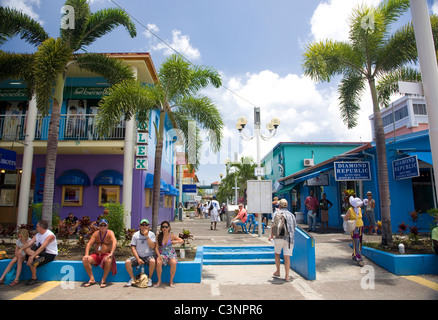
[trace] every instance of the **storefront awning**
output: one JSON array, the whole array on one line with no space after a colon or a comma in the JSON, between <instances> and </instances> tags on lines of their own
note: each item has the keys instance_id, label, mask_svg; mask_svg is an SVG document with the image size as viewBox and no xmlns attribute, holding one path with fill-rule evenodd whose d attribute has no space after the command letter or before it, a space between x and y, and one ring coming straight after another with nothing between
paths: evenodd
<instances>
[{"instance_id":1,"label":"storefront awning","mask_svg":"<svg viewBox=\"0 0 438 320\"><path fill-rule=\"evenodd\" d=\"M153 183L154 175L149 173L147 173L145 183L145 188L150 188L152 189L153 187Z\"/></svg>"},{"instance_id":2,"label":"storefront awning","mask_svg":"<svg viewBox=\"0 0 438 320\"><path fill-rule=\"evenodd\" d=\"M432 157L432 156L431 152L426 152L417 151L413 152L404 152L412 156L415 155L417 155L418 160L420 160L429 164L433 164Z\"/></svg>"},{"instance_id":3,"label":"storefront awning","mask_svg":"<svg viewBox=\"0 0 438 320\"><path fill-rule=\"evenodd\" d=\"M318 176L323 172L327 171L331 169L333 169L333 165L332 165L318 171L310 173L306 175L299 177L294 180L294 183L296 183L307 180L314 178Z\"/></svg>"},{"instance_id":4,"label":"storefront awning","mask_svg":"<svg viewBox=\"0 0 438 320\"><path fill-rule=\"evenodd\" d=\"M123 185L123 174L116 170L104 170L97 174L93 181L93 185L119 185L119 186Z\"/></svg>"},{"instance_id":5,"label":"storefront awning","mask_svg":"<svg viewBox=\"0 0 438 320\"><path fill-rule=\"evenodd\" d=\"M77 169L71 169L73 170L68 170L66 171L57 178L56 183L58 185L76 185L89 186L90 184L90 180L87 174L81 170Z\"/></svg>"},{"instance_id":6,"label":"storefront awning","mask_svg":"<svg viewBox=\"0 0 438 320\"><path fill-rule=\"evenodd\" d=\"M281 194L287 193L291 193L289 192L300 182L295 182L289 185L285 186L275 193L275 196L277 196Z\"/></svg>"}]
</instances>

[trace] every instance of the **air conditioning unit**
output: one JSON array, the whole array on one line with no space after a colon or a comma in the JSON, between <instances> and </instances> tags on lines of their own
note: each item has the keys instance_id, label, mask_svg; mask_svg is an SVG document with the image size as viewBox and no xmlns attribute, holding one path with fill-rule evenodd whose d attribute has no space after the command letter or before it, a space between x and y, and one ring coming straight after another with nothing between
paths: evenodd
<instances>
[{"instance_id":1,"label":"air conditioning unit","mask_svg":"<svg viewBox=\"0 0 438 320\"><path fill-rule=\"evenodd\" d=\"M306 167L313 166L314 164L314 159L310 158L308 159L304 159L304 166Z\"/></svg>"}]
</instances>

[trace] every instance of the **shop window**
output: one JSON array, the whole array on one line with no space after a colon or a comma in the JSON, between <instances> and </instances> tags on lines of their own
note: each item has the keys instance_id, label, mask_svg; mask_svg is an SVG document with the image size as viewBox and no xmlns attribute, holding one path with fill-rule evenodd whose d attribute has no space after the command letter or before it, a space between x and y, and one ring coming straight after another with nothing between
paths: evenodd
<instances>
[{"instance_id":1,"label":"shop window","mask_svg":"<svg viewBox=\"0 0 438 320\"><path fill-rule=\"evenodd\" d=\"M145 207L152 207L152 189L150 188L146 188L145 191Z\"/></svg>"},{"instance_id":2,"label":"shop window","mask_svg":"<svg viewBox=\"0 0 438 320\"><path fill-rule=\"evenodd\" d=\"M108 185L100 185L99 188L99 199L98 206L104 206L104 204L109 203L118 203L120 198L120 186Z\"/></svg>"},{"instance_id":3,"label":"shop window","mask_svg":"<svg viewBox=\"0 0 438 320\"><path fill-rule=\"evenodd\" d=\"M62 206L82 206L83 200L83 186L79 185L64 185L62 189Z\"/></svg>"},{"instance_id":4,"label":"shop window","mask_svg":"<svg viewBox=\"0 0 438 320\"><path fill-rule=\"evenodd\" d=\"M173 196L169 195L166 195L165 198L165 207L167 208L171 208L173 203Z\"/></svg>"}]
</instances>

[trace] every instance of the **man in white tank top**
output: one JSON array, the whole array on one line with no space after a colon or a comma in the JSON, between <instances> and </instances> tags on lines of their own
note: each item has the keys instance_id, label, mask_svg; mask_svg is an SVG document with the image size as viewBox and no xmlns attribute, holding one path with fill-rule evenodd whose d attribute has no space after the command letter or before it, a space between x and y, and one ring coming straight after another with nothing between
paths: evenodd
<instances>
[{"instance_id":1,"label":"man in white tank top","mask_svg":"<svg viewBox=\"0 0 438 320\"><path fill-rule=\"evenodd\" d=\"M26 243L20 250L25 252L27 255L27 265L31 268L32 278L25 285L33 285L37 283L36 268L43 265L48 263L54 260L58 253L58 249L57 244L56 237L52 231L48 230L48 223L44 220L40 220L37 224L36 229L38 232L32 239L32 240Z\"/></svg>"}]
</instances>

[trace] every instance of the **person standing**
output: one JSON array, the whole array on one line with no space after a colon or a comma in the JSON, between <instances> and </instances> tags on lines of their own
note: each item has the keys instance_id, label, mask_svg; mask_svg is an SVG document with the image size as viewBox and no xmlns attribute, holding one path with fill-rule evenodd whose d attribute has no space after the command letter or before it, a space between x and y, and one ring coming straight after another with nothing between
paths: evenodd
<instances>
[{"instance_id":1,"label":"person standing","mask_svg":"<svg viewBox=\"0 0 438 320\"><path fill-rule=\"evenodd\" d=\"M375 201L372 197L372 193L373 192L369 191L367 193L367 198L364 202L365 206L365 217L366 217L368 221L370 226L373 226L374 230L373 232L376 232L377 228L377 225L375 219L375 214L374 210L375 206Z\"/></svg>"},{"instance_id":2,"label":"person standing","mask_svg":"<svg viewBox=\"0 0 438 320\"><path fill-rule=\"evenodd\" d=\"M305 205L308 211L307 216L307 220L309 227L309 232L313 231L314 233L316 230L316 219L317 211L319 204L318 199L314 196L314 192L311 188L310 193L310 194L305 200Z\"/></svg>"},{"instance_id":3,"label":"person standing","mask_svg":"<svg viewBox=\"0 0 438 320\"><path fill-rule=\"evenodd\" d=\"M219 218L220 205L218 201L217 202L216 197L214 194L213 198L210 203L210 216L211 226L210 228L212 231L214 226L214 230L217 230L217 222Z\"/></svg>"},{"instance_id":4,"label":"person standing","mask_svg":"<svg viewBox=\"0 0 438 320\"><path fill-rule=\"evenodd\" d=\"M29 241L25 244L18 250L17 255L21 255L22 250L28 255L27 261L27 265L30 267L32 276L30 280L25 285L33 285L38 282L36 272L36 268L48 263L54 260L58 254L58 249L57 244L56 237L52 231L48 230L48 224L46 220L40 220L37 224L36 229L38 233Z\"/></svg>"},{"instance_id":5,"label":"person standing","mask_svg":"<svg viewBox=\"0 0 438 320\"><path fill-rule=\"evenodd\" d=\"M104 271L100 287L103 288L107 287L106 278L111 270L114 276L117 272L117 267L114 255L117 245L117 240L113 231L108 229L108 221L102 218L99 222L99 230L94 232L86 246L85 255L82 260L85 269L90 279L84 286L88 287L95 284L94 276L92 270L92 266L100 266ZM90 249L96 243L95 252L89 256Z\"/></svg>"},{"instance_id":6,"label":"person standing","mask_svg":"<svg viewBox=\"0 0 438 320\"><path fill-rule=\"evenodd\" d=\"M146 264L149 266L148 287L152 287L152 276L155 269L156 263L154 255L155 241L155 234L149 230L149 221L146 219L142 219L139 226L140 230L135 233L132 237L131 244L131 249L133 256L129 258L125 261L125 266L130 279L126 285L125 283L125 287L131 286L134 279L133 266L142 266Z\"/></svg>"},{"instance_id":7,"label":"person standing","mask_svg":"<svg viewBox=\"0 0 438 320\"><path fill-rule=\"evenodd\" d=\"M271 233L269 240L275 239L274 240L275 260L276 270L272 275L276 277L280 277L280 256L282 249L283 251L285 272L285 281L289 282L291 280L289 275L290 267L290 257L292 256L294 244L294 234L296 226L297 226L295 216L291 212L287 210L288 203L286 199L281 199L279 203L279 209L273 213Z\"/></svg>"},{"instance_id":8,"label":"person standing","mask_svg":"<svg viewBox=\"0 0 438 320\"><path fill-rule=\"evenodd\" d=\"M344 217L344 221L352 220L356 220L356 225L355 229L351 232L351 236L353 244L353 250L352 259L357 262L360 267L363 267L364 265L361 249L362 247L363 227L364 223L363 224L362 216L361 207L363 203L361 199L350 196L349 201L351 205Z\"/></svg>"},{"instance_id":9,"label":"person standing","mask_svg":"<svg viewBox=\"0 0 438 320\"><path fill-rule=\"evenodd\" d=\"M321 219L322 229L322 233L325 233L325 228L324 224L326 224L328 231L328 222L329 218L328 211L333 205L330 200L326 199L326 193L323 193L322 196L323 198L320 200L319 204L321 212Z\"/></svg>"}]
</instances>

